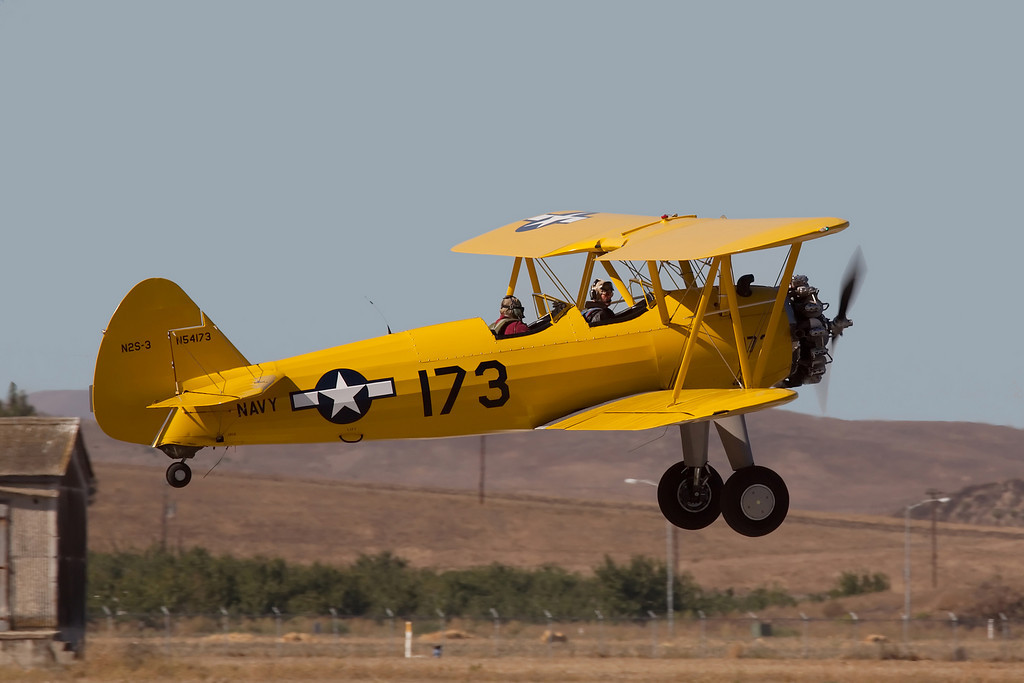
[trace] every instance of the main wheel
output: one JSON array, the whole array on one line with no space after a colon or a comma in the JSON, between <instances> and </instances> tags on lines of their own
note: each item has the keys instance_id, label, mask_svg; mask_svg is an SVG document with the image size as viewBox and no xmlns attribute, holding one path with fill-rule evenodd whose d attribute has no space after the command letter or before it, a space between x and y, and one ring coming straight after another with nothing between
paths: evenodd
<instances>
[{"instance_id":1,"label":"main wheel","mask_svg":"<svg viewBox=\"0 0 1024 683\"><path fill-rule=\"evenodd\" d=\"M683 529L694 530L705 528L717 519L720 513L720 495L723 485L722 478L712 466L706 465L700 468L687 467L680 461L668 469L661 478L658 487L658 500L661 511L667 520L674 525Z\"/></svg>"},{"instance_id":2,"label":"main wheel","mask_svg":"<svg viewBox=\"0 0 1024 683\"><path fill-rule=\"evenodd\" d=\"M192 474L188 465L183 462L174 462L167 468L166 477L168 484L175 488L181 488L185 486L190 482Z\"/></svg>"},{"instance_id":3,"label":"main wheel","mask_svg":"<svg viewBox=\"0 0 1024 683\"><path fill-rule=\"evenodd\" d=\"M780 476L770 469L755 465L735 471L726 482L722 490L721 499L722 514L729 526L739 533L749 537L758 537L770 533L779 527L788 513L789 501L788 489Z\"/></svg>"}]
</instances>

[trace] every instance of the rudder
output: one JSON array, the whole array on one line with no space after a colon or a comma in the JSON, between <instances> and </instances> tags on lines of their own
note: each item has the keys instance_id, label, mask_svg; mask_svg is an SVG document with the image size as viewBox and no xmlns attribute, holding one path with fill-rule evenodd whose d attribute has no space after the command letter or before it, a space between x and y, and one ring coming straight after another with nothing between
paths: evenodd
<instances>
[{"instance_id":1,"label":"rudder","mask_svg":"<svg viewBox=\"0 0 1024 683\"><path fill-rule=\"evenodd\" d=\"M171 409L151 409L146 407L176 395L195 385L213 382L221 371L250 364L179 286L169 280L154 278L138 283L122 300L104 332L97 358L91 395L93 412L102 430L114 439L152 446Z\"/></svg>"}]
</instances>

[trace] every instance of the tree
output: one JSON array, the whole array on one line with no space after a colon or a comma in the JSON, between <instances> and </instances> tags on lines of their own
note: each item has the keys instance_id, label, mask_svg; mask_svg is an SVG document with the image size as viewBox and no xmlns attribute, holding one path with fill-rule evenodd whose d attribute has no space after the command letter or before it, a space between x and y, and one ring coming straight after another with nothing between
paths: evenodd
<instances>
[{"instance_id":1,"label":"tree","mask_svg":"<svg viewBox=\"0 0 1024 683\"><path fill-rule=\"evenodd\" d=\"M28 401L27 396L24 391L19 392L16 384L12 381L9 386L8 397L6 402L0 400L0 417L30 416L36 413L35 408Z\"/></svg>"},{"instance_id":2,"label":"tree","mask_svg":"<svg viewBox=\"0 0 1024 683\"><path fill-rule=\"evenodd\" d=\"M648 611L665 610L665 601L666 568L664 563L651 558L637 555L632 557L628 564L618 565L606 554L604 564L593 570L601 590L606 612L613 616L646 617Z\"/></svg>"}]
</instances>

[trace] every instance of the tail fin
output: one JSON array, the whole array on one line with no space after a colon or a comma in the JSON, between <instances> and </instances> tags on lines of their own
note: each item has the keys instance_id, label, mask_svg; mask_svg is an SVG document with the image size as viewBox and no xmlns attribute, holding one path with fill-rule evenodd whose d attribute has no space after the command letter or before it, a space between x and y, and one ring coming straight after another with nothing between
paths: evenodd
<instances>
[{"instance_id":1,"label":"tail fin","mask_svg":"<svg viewBox=\"0 0 1024 683\"><path fill-rule=\"evenodd\" d=\"M166 279L148 279L135 286L120 303L104 333L97 358L92 389L92 408L98 423L107 435L123 441L152 445L172 409L146 409L151 405L179 394L193 386L216 383L219 372L250 364L178 285Z\"/></svg>"}]
</instances>

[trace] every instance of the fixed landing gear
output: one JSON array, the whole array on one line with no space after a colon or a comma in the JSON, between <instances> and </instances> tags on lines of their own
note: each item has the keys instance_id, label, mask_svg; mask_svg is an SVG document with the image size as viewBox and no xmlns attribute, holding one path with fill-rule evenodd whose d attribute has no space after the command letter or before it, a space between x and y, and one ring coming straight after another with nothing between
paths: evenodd
<instances>
[{"instance_id":1,"label":"fixed landing gear","mask_svg":"<svg viewBox=\"0 0 1024 683\"><path fill-rule=\"evenodd\" d=\"M175 488L183 488L191 481L192 475L191 470L185 461L195 455L202 448L175 444L163 444L157 447L172 459L180 460L169 465L166 471L166 480L169 485Z\"/></svg>"},{"instance_id":2,"label":"fixed landing gear","mask_svg":"<svg viewBox=\"0 0 1024 683\"><path fill-rule=\"evenodd\" d=\"M683 529L694 530L705 528L717 519L721 510L720 494L723 487L723 480L714 468L707 464L702 467L687 467L684 462L679 462L668 469L661 478L658 487L658 501L662 512L666 519L674 525Z\"/></svg>"},{"instance_id":3,"label":"fixed landing gear","mask_svg":"<svg viewBox=\"0 0 1024 683\"><path fill-rule=\"evenodd\" d=\"M681 461L668 469L658 484L658 502L663 515L673 525L690 531L707 527L721 515L733 530L748 537L758 537L770 533L779 527L788 513L789 501L788 489L780 476L771 469L754 465L735 471L724 484L720 475L709 464L699 468L685 466Z\"/></svg>"},{"instance_id":4,"label":"fixed landing gear","mask_svg":"<svg viewBox=\"0 0 1024 683\"><path fill-rule=\"evenodd\" d=\"M175 488L183 488L190 482L192 475L190 467L183 461L173 463L166 469L166 479L168 484Z\"/></svg>"},{"instance_id":5,"label":"fixed landing gear","mask_svg":"<svg viewBox=\"0 0 1024 683\"><path fill-rule=\"evenodd\" d=\"M743 414L713 420L734 473L724 483L717 471L707 463L709 422L681 424L680 429L684 460L667 469L658 485L658 502L664 517L675 526L690 530L704 529L721 515L733 530L748 537L758 537L770 533L779 527L789 511L789 491L780 476L769 468L755 466Z\"/></svg>"}]
</instances>

